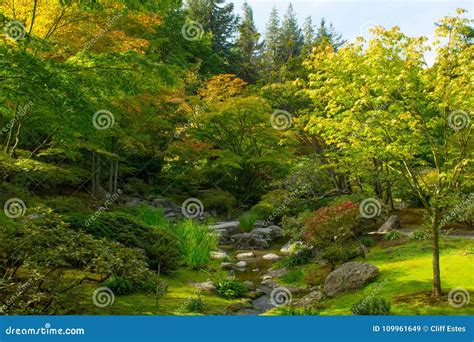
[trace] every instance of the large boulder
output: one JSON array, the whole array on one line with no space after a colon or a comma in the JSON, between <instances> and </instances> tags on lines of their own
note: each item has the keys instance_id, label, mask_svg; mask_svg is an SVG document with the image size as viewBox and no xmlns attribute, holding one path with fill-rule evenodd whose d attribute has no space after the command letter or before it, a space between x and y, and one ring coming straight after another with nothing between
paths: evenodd
<instances>
[{"instance_id":1,"label":"large boulder","mask_svg":"<svg viewBox=\"0 0 474 342\"><path fill-rule=\"evenodd\" d=\"M239 221L230 221L228 222L219 222L216 224L209 226L210 229L215 230L227 230L231 235L234 234L238 233L239 231L240 224Z\"/></svg>"},{"instance_id":2,"label":"large boulder","mask_svg":"<svg viewBox=\"0 0 474 342\"><path fill-rule=\"evenodd\" d=\"M209 226L208 229L214 232L218 235L220 244L226 244L230 242L230 236L237 233L239 231L239 227L240 225L238 221L232 221L228 222L220 222L214 225Z\"/></svg>"},{"instance_id":3,"label":"large boulder","mask_svg":"<svg viewBox=\"0 0 474 342\"><path fill-rule=\"evenodd\" d=\"M258 250L265 249L269 247L268 241L260 236L262 235L247 233L243 233L239 234L235 234L231 236L231 240L234 244L237 249L251 249Z\"/></svg>"},{"instance_id":4,"label":"large boulder","mask_svg":"<svg viewBox=\"0 0 474 342\"><path fill-rule=\"evenodd\" d=\"M275 225L271 226L258 228L253 229L250 233L253 234L260 235L265 239L272 240L276 238L281 237L283 234L283 229Z\"/></svg>"},{"instance_id":5,"label":"large boulder","mask_svg":"<svg viewBox=\"0 0 474 342\"><path fill-rule=\"evenodd\" d=\"M328 296L332 297L339 293L359 289L377 277L379 273L378 268L369 263L361 262L347 262L329 274L325 279L324 290Z\"/></svg>"},{"instance_id":6,"label":"large boulder","mask_svg":"<svg viewBox=\"0 0 474 342\"><path fill-rule=\"evenodd\" d=\"M399 229L401 226L401 222L399 216L395 215L391 215L387 220L377 231L378 233L383 234L393 230Z\"/></svg>"}]
</instances>

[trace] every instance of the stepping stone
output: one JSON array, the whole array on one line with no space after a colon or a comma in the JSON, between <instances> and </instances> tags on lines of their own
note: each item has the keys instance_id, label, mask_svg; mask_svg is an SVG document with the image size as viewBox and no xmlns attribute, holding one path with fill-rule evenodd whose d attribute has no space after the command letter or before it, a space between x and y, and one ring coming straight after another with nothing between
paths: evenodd
<instances>
[{"instance_id":1,"label":"stepping stone","mask_svg":"<svg viewBox=\"0 0 474 342\"><path fill-rule=\"evenodd\" d=\"M253 258L255 257L255 254L253 252L250 252L246 253L240 253L236 255L236 258L240 260L244 259Z\"/></svg>"},{"instance_id":2,"label":"stepping stone","mask_svg":"<svg viewBox=\"0 0 474 342\"><path fill-rule=\"evenodd\" d=\"M262 258L265 260L275 261L280 259L281 257L278 255L271 253L269 254L265 254Z\"/></svg>"}]
</instances>

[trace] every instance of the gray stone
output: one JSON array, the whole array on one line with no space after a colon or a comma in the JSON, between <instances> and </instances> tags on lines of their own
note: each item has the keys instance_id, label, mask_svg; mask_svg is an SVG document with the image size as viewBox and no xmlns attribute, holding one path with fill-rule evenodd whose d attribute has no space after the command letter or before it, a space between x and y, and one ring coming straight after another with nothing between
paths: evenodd
<instances>
[{"instance_id":1,"label":"gray stone","mask_svg":"<svg viewBox=\"0 0 474 342\"><path fill-rule=\"evenodd\" d=\"M238 262L234 265L238 268L243 268L247 267L247 262L243 261L240 261Z\"/></svg>"},{"instance_id":2,"label":"gray stone","mask_svg":"<svg viewBox=\"0 0 474 342\"><path fill-rule=\"evenodd\" d=\"M210 254L211 259L218 260L226 259L230 257L224 252L220 251L211 251Z\"/></svg>"},{"instance_id":3,"label":"gray stone","mask_svg":"<svg viewBox=\"0 0 474 342\"><path fill-rule=\"evenodd\" d=\"M280 227L273 225L273 226L258 228L253 229L250 233L252 234L261 235L263 238L268 239L274 239L282 236L283 235L283 231Z\"/></svg>"},{"instance_id":4,"label":"gray stone","mask_svg":"<svg viewBox=\"0 0 474 342\"><path fill-rule=\"evenodd\" d=\"M268 248L269 246L268 241L263 238L259 235L248 233L242 233L240 234L236 234L231 236L231 240L234 244L236 248L241 249L254 249L259 250Z\"/></svg>"},{"instance_id":5,"label":"gray stone","mask_svg":"<svg viewBox=\"0 0 474 342\"><path fill-rule=\"evenodd\" d=\"M401 227L401 223L400 218L396 215L391 215L387 220L377 231L379 233L386 233L390 231L398 229Z\"/></svg>"},{"instance_id":6,"label":"gray stone","mask_svg":"<svg viewBox=\"0 0 474 342\"><path fill-rule=\"evenodd\" d=\"M379 272L378 268L369 263L361 262L348 262L339 267L328 275L325 280L324 289L327 295L331 297L335 296L337 294L342 292L355 290L361 288L378 276Z\"/></svg>"},{"instance_id":7,"label":"gray stone","mask_svg":"<svg viewBox=\"0 0 474 342\"><path fill-rule=\"evenodd\" d=\"M215 290L215 286L213 282L209 281L205 282L199 283L192 283L193 286L200 290L204 291L208 291L210 292Z\"/></svg>"},{"instance_id":8,"label":"gray stone","mask_svg":"<svg viewBox=\"0 0 474 342\"><path fill-rule=\"evenodd\" d=\"M244 281L243 284L247 289L251 291L255 290L255 284L251 281Z\"/></svg>"},{"instance_id":9,"label":"gray stone","mask_svg":"<svg viewBox=\"0 0 474 342\"><path fill-rule=\"evenodd\" d=\"M249 252L245 253L240 253L236 255L236 258L239 260L247 259L251 258L255 258L255 254L252 252Z\"/></svg>"},{"instance_id":10,"label":"gray stone","mask_svg":"<svg viewBox=\"0 0 474 342\"><path fill-rule=\"evenodd\" d=\"M311 292L305 296L299 299L294 302L295 306L302 307L310 307L324 299L324 293L318 290L316 290Z\"/></svg>"},{"instance_id":11,"label":"gray stone","mask_svg":"<svg viewBox=\"0 0 474 342\"><path fill-rule=\"evenodd\" d=\"M240 224L239 221L231 221L227 222L218 222L217 224L209 226L210 229L215 230L225 230L229 232L229 234L232 234L240 232L239 231Z\"/></svg>"},{"instance_id":12,"label":"gray stone","mask_svg":"<svg viewBox=\"0 0 474 342\"><path fill-rule=\"evenodd\" d=\"M233 265L231 262L222 262L220 265L221 268L224 269L232 269Z\"/></svg>"}]
</instances>

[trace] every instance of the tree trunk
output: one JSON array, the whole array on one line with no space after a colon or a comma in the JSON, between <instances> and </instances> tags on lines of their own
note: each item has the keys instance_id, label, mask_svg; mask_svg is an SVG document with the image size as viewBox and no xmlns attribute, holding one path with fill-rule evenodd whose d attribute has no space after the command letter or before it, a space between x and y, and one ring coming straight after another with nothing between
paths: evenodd
<instances>
[{"instance_id":1,"label":"tree trunk","mask_svg":"<svg viewBox=\"0 0 474 342\"><path fill-rule=\"evenodd\" d=\"M440 264L440 260L439 237L439 213L437 209L433 209L432 216L432 222L433 244L433 256L432 260L433 272L433 280L432 297L441 297L441 285Z\"/></svg>"}]
</instances>

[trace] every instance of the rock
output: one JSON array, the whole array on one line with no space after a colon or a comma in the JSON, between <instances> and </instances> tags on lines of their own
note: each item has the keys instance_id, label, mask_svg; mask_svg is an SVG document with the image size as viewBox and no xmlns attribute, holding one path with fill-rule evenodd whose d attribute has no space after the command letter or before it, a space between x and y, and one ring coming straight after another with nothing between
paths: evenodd
<instances>
[{"instance_id":1,"label":"rock","mask_svg":"<svg viewBox=\"0 0 474 342\"><path fill-rule=\"evenodd\" d=\"M268 295L265 295L261 296L252 301L253 308L258 310L265 311L272 309L275 306L271 303L270 298L270 296Z\"/></svg>"},{"instance_id":2,"label":"rock","mask_svg":"<svg viewBox=\"0 0 474 342\"><path fill-rule=\"evenodd\" d=\"M240 261L238 262L234 265L238 268L243 268L247 267L247 262L243 261Z\"/></svg>"},{"instance_id":3,"label":"rock","mask_svg":"<svg viewBox=\"0 0 474 342\"><path fill-rule=\"evenodd\" d=\"M243 284L249 291L251 291L255 290L255 284L251 281L244 281Z\"/></svg>"},{"instance_id":4,"label":"rock","mask_svg":"<svg viewBox=\"0 0 474 342\"><path fill-rule=\"evenodd\" d=\"M247 253L240 253L236 255L236 258L239 260L253 258L255 257L255 254L253 252L249 252Z\"/></svg>"},{"instance_id":5,"label":"rock","mask_svg":"<svg viewBox=\"0 0 474 342\"><path fill-rule=\"evenodd\" d=\"M324 299L324 293L318 290L316 290L311 292L305 296L299 299L294 302L295 306L302 307L310 307Z\"/></svg>"},{"instance_id":6,"label":"rock","mask_svg":"<svg viewBox=\"0 0 474 342\"><path fill-rule=\"evenodd\" d=\"M229 243L230 241L230 235L228 231L224 229L219 229L221 230L211 230L216 233L219 239L219 243L222 244Z\"/></svg>"},{"instance_id":7,"label":"rock","mask_svg":"<svg viewBox=\"0 0 474 342\"><path fill-rule=\"evenodd\" d=\"M161 197L157 197L159 198L154 198L151 202L151 206L158 208L163 208L164 210L165 215L171 212L177 213L181 213L181 207L175 204L168 199Z\"/></svg>"},{"instance_id":8,"label":"rock","mask_svg":"<svg viewBox=\"0 0 474 342\"><path fill-rule=\"evenodd\" d=\"M232 269L233 265L231 262L222 262L220 265L221 268L224 269Z\"/></svg>"},{"instance_id":9,"label":"rock","mask_svg":"<svg viewBox=\"0 0 474 342\"><path fill-rule=\"evenodd\" d=\"M215 286L213 282L209 281L205 282L199 283L192 283L192 285L198 289L203 291L207 291L211 292L215 290Z\"/></svg>"},{"instance_id":10,"label":"rock","mask_svg":"<svg viewBox=\"0 0 474 342\"><path fill-rule=\"evenodd\" d=\"M270 253L271 254L265 254L262 258L265 260L275 261L280 259L281 257L278 255Z\"/></svg>"},{"instance_id":11,"label":"rock","mask_svg":"<svg viewBox=\"0 0 474 342\"><path fill-rule=\"evenodd\" d=\"M401 222L399 216L395 215L391 215L387 220L377 231L379 233L386 233L390 231L395 230L401 227Z\"/></svg>"},{"instance_id":12,"label":"rock","mask_svg":"<svg viewBox=\"0 0 474 342\"><path fill-rule=\"evenodd\" d=\"M211 251L210 254L211 259L217 260L228 259L229 257L225 252L219 251Z\"/></svg>"},{"instance_id":13,"label":"rock","mask_svg":"<svg viewBox=\"0 0 474 342\"><path fill-rule=\"evenodd\" d=\"M273 270L269 272L265 275L263 276L266 277L275 278L279 278L283 276L289 272L288 268L284 267L286 268L284 268Z\"/></svg>"},{"instance_id":14,"label":"rock","mask_svg":"<svg viewBox=\"0 0 474 342\"><path fill-rule=\"evenodd\" d=\"M267 222L265 221L260 220L256 220L254 224L254 228L262 228L267 226Z\"/></svg>"},{"instance_id":15,"label":"rock","mask_svg":"<svg viewBox=\"0 0 474 342\"><path fill-rule=\"evenodd\" d=\"M328 296L332 297L339 293L359 289L378 276L379 272L378 268L369 263L361 262L347 262L329 274L325 279L324 290Z\"/></svg>"},{"instance_id":16,"label":"rock","mask_svg":"<svg viewBox=\"0 0 474 342\"><path fill-rule=\"evenodd\" d=\"M254 229L249 233L259 235L266 239L270 239L271 240L283 236L283 229L275 225L272 226L259 228Z\"/></svg>"},{"instance_id":17,"label":"rock","mask_svg":"<svg viewBox=\"0 0 474 342\"><path fill-rule=\"evenodd\" d=\"M254 249L258 250L265 249L269 247L267 240L263 238L259 235L248 233L242 233L240 234L236 234L231 236L231 240L234 244L236 248L241 249Z\"/></svg>"},{"instance_id":18,"label":"rock","mask_svg":"<svg viewBox=\"0 0 474 342\"><path fill-rule=\"evenodd\" d=\"M209 226L210 229L215 230L224 230L228 231L230 235L238 233L239 231L240 224L239 221L230 221L228 222L218 222L217 224Z\"/></svg>"},{"instance_id":19,"label":"rock","mask_svg":"<svg viewBox=\"0 0 474 342\"><path fill-rule=\"evenodd\" d=\"M285 255L291 255L296 253L297 251L305 246L303 242L299 241L295 242L289 242L283 246L280 250L281 253Z\"/></svg>"},{"instance_id":20,"label":"rock","mask_svg":"<svg viewBox=\"0 0 474 342\"><path fill-rule=\"evenodd\" d=\"M133 198L128 199L126 203L125 202L125 206L132 207L137 207L143 203L141 199L139 198L131 197Z\"/></svg>"}]
</instances>

